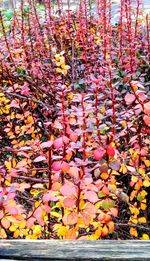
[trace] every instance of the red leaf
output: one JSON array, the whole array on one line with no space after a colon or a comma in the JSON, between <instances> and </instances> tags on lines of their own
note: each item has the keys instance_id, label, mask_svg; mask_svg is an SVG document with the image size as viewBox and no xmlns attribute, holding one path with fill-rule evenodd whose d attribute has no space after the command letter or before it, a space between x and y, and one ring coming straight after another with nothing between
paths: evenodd
<instances>
[{"instance_id":1,"label":"red leaf","mask_svg":"<svg viewBox=\"0 0 150 261\"><path fill-rule=\"evenodd\" d=\"M60 171L61 167L61 161L56 161L52 163L52 169L55 171Z\"/></svg>"},{"instance_id":2,"label":"red leaf","mask_svg":"<svg viewBox=\"0 0 150 261\"><path fill-rule=\"evenodd\" d=\"M53 145L53 141L50 140L42 143L41 144L40 146L43 150L45 148L49 148Z\"/></svg>"},{"instance_id":3,"label":"red leaf","mask_svg":"<svg viewBox=\"0 0 150 261\"><path fill-rule=\"evenodd\" d=\"M128 105L132 104L135 100L135 98L136 100L135 95L131 94L126 94L125 99L126 104Z\"/></svg>"},{"instance_id":4,"label":"red leaf","mask_svg":"<svg viewBox=\"0 0 150 261\"><path fill-rule=\"evenodd\" d=\"M107 154L112 157L114 157L115 153L115 151L111 143L110 143L107 148Z\"/></svg>"},{"instance_id":5,"label":"red leaf","mask_svg":"<svg viewBox=\"0 0 150 261\"><path fill-rule=\"evenodd\" d=\"M105 150L102 148L100 148L94 151L94 158L97 160L101 160L103 157L105 153Z\"/></svg>"},{"instance_id":6,"label":"red leaf","mask_svg":"<svg viewBox=\"0 0 150 261\"><path fill-rule=\"evenodd\" d=\"M99 199L97 193L93 191L86 191L85 194L86 199L90 201L92 203L96 203Z\"/></svg>"},{"instance_id":7,"label":"red leaf","mask_svg":"<svg viewBox=\"0 0 150 261\"><path fill-rule=\"evenodd\" d=\"M68 183L67 183L63 185L61 191L62 195L66 196L70 196L74 195L76 191L75 186L72 185Z\"/></svg>"},{"instance_id":8,"label":"red leaf","mask_svg":"<svg viewBox=\"0 0 150 261\"><path fill-rule=\"evenodd\" d=\"M46 159L46 157L44 156L39 156L33 160L35 161L33 162L39 162L47 160Z\"/></svg>"},{"instance_id":9,"label":"red leaf","mask_svg":"<svg viewBox=\"0 0 150 261\"><path fill-rule=\"evenodd\" d=\"M63 141L62 137L60 138L56 138L58 139L54 140L54 144L53 142L54 145L54 148L57 149L64 147L63 146Z\"/></svg>"}]
</instances>

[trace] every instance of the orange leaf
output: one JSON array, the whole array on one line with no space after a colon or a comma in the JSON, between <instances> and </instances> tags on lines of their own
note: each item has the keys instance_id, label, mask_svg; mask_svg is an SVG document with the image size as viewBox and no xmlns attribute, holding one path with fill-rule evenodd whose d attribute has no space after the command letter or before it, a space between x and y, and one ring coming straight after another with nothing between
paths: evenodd
<instances>
[{"instance_id":1,"label":"orange leaf","mask_svg":"<svg viewBox=\"0 0 150 261\"><path fill-rule=\"evenodd\" d=\"M116 208L110 208L110 211L113 216L116 217L118 216L118 209Z\"/></svg>"},{"instance_id":2,"label":"orange leaf","mask_svg":"<svg viewBox=\"0 0 150 261\"><path fill-rule=\"evenodd\" d=\"M109 231L106 225L104 225L104 228L103 226L101 235L104 236L108 235Z\"/></svg>"},{"instance_id":3,"label":"orange leaf","mask_svg":"<svg viewBox=\"0 0 150 261\"><path fill-rule=\"evenodd\" d=\"M78 216L76 212L72 212L67 214L63 217L63 221L64 225L72 225L76 224L78 220Z\"/></svg>"},{"instance_id":4,"label":"orange leaf","mask_svg":"<svg viewBox=\"0 0 150 261\"><path fill-rule=\"evenodd\" d=\"M150 115L144 115L143 119L146 125L147 124L149 127L150 125Z\"/></svg>"},{"instance_id":5,"label":"orange leaf","mask_svg":"<svg viewBox=\"0 0 150 261\"><path fill-rule=\"evenodd\" d=\"M144 104L144 111L146 114L150 114L150 102L148 102Z\"/></svg>"},{"instance_id":6,"label":"orange leaf","mask_svg":"<svg viewBox=\"0 0 150 261\"><path fill-rule=\"evenodd\" d=\"M8 229L10 226L10 221L6 218L4 217L1 221L2 226L6 229Z\"/></svg>"}]
</instances>

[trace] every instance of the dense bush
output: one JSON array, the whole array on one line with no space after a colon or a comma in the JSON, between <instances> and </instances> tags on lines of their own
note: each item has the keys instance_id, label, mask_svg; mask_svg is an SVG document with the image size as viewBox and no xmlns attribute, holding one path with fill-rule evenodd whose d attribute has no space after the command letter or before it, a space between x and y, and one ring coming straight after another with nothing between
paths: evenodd
<instances>
[{"instance_id":1,"label":"dense bush","mask_svg":"<svg viewBox=\"0 0 150 261\"><path fill-rule=\"evenodd\" d=\"M60 12L55 14L49 2L45 2L41 9L32 1L25 5L22 0L20 11L14 12L10 24L6 23L3 12L0 16L0 31L1 35L0 44L0 159L0 234L0 238L53 239L127 239L132 238L149 239L150 233L149 225L150 221L149 204L150 188L150 138L150 103L149 99L150 75L150 46L149 17L142 12L140 2L137 0L137 7L133 10L130 5L130 0L121 2L119 23L114 26L111 22L111 0L97 1L98 16L93 17L86 1L81 2L79 11Z\"/></svg>"}]
</instances>

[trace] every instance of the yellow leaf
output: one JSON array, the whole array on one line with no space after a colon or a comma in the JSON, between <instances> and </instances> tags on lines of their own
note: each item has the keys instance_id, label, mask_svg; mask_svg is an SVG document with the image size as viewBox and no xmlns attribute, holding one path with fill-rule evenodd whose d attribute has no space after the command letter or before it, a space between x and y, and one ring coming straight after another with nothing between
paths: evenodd
<instances>
[{"instance_id":1,"label":"yellow leaf","mask_svg":"<svg viewBox=\"0 0 150 261\"><path fill-rule=\"evenodd\" d=\"M11 169L11 161L5 161L4 163L8 171L12 170Z\"/></svg>"},{"instance_id":2,"label":"yellow leaf","mask_svg":"<svg viewBox=\"0 0 150 261\"><path fill-rule=\"evenodd\" d=\"M131 179L134 183L136 183L138 179L138 177L134 176L132 176Z\"/></svg>"},{"instance_id":3,"label":"yellow leaf","mask_svg":"<svg viewBox=\"0 0 150 261\"><path fill-rule=\"evenodd\" d=\"M18 238L20 235L20 231L18 229L14 232L13 236L14 238Z\"/></svg>"},{"instance_id":4,"label":"yellow leaf","mask_svg":"<svg viewBox=\"0 0 150 261\"><path fill-rule=\"evenodd\" d=\"M144 180L143 184L145 188L146 187L149 187L150 185L150 181L148 180Z\"/></svg>"},{"instance_id":5,"label":"yellow leaf","mask_svg":"<svg viewBox=\"0 0 150 261\"><path fill-rule=\"evenodd\" d=\"M35 225L33 229L33 234L38 237L39 236L41 235L42 227L39 225Z\"/></svg>"},{"instance_id":6,"label":"yellow leaf","mask_svg":"<svg viewBox=\"0 0 150 261\"><path fill-rule=\"evenodd\" d=\"M142 198L144 199L147 194L148 193L144 190L142 190L140 194L141 194Z\"/></svg>"},{"instance_id":7,"label":"yellow leaf","mask_svg":"<svg viewBox=\"0 0 150 261\"><path fill-rule=\"evenodd\" d=\"M59 61L60 59L60 54L56 54L55 57L56 61Z\"/></svg>"},{"instance_id":8,"label":"yellow leaf","mask_svg":"<svg viewBox=\"0 0 150 261\"><path fill-rule=\"evenodd\" d=\"M122 123L122 127L125 128L126 128L127 124L126 121L123 121Z\"/></svg>"},{"instance_id":9,"label":"yellow leaf","mask_svg":"<svg viewBox=\"0 0 150 261\"><path fill-rule=\"evenodd\" d=\"M140 175L145 176L145 170L141 168L139 168L139 171L138 171Z\"/></svg>"},{"instance_id":10,"label":"yellow leaf","mask_svg":"<svg viewBox=\"0 0 150 261\"><path fill-rule=\"evenodd\" d=\"M146 223L147 222L145 217L140 217L139 219L138 217L138 222L141 223Z\"/></svg>"},{"instance_id":11,"label":"yellow leaf","mask_svg":"<svg viewBox=\"0 0 150 261\"><path fill-rule=\"evenodd\" d=\"M106 55L106 59L109 59L110 58L110 54L107 53Z\"/></svg>"},{"instance_id":12,"label":"yellow leaf","mask_svg":"<svg viewBox=\"0 0 150 261\"><path fill-rule=\"evenodd\" d=\"M68 97L71 101L73 98L73 93L71 92L68 94Z\"/></svg>"},{"instance_id":13,"label":"yellow leaf","mask_svg":"<svg viewBox=\"0 0 150 261\"><path fill-rule=\"evenodd\" d=\"M104 106L102 106L100 110L101 110L101 111L103 114L106 110Z\"/></svg>"},{"instance_id":14,"label":"yellow leaf","mask_svg":"<svg viewBox=\"0 0 150 261\"><path fill-rule=\"evenodd\" d=\"M58 73L62 73L62 69L58 68L56 68L56 72Z\"/></svg>"},{"instance_id":15,"label":"yellow leaf","mask_svg":"<svg viewBox=\"0 0 150 261\"><path fill-rule=\"evenodd\" d=\"M56 212L51 212L51 214L52 216L60 218L62 215L60 213Z\"/></svg>"},{"instance_id":16,"label":"yellow leaf","mask_svg":"<svg viewBox=\"0 0 150 261\"><path fill-rule=\"evenodd\" d=\"M140 206L141 210L145 210L147 207L147 205L143 203L142 202Z\"/></svg>"},{"instance_id":17,"label":"yellow leaf","mask_svg":"<svg viewBox=\"0 0 150 261\"><path fill-rule=\"evenodd\" d=\"M130 206L129 208L131 212L131 214L135 215L136 216L140 215L139 214L139 209L135 208L137 207L132 207Z\"/></svg>"},{"instance_id":18,"label":"yellow leaf","mask_svg":"<svg viewBox=\"0 0 150 261\"><path fill-rule=\"evenodd\" d=\"M19 224L19 228L23 229L26 225L26 221L24 220L22 220Z\"/></svg>"},{"instance_id":19,"label":"yellow leaf","mask_svg":"<svg viewBox=\"0 0 150 261\"><path fill-rule=\"evenodd\" d=\"M13 224L9 227L9 231L13 232L17 230L16 229L18 226L18 224Z\"/></svg>"},{"instance_id":20,"label":"yellow leaf","mask_svg":"<svg viewBox=\"0 0 150 261\"><path fill-rule=\"evenodd\" d=\"M91 235L89 235L88 238L90 240L97 240L97 238L98 240L97 235L93 234Z\"/></svg>"},{"instance_id":21,"label":"yellow leaf","mask_svg":"<svg viewBox=\"0 0 150 261\"><path fill-rule=\"evenodd\" d=\"M60 226L57 231L57 235L60 237L64 237L66 233L67 229L67 227L65 226Z\"/></svg>"},{"instance_id":22,"label":"yellow leaf","mask_svg":"<svg viewBox=\"0 0 150 261\"><path fill-rule=\"evenodd\" d=\"M102 228L100 226L97 230L96 228L95 235L96 237L97 235L97 239L99 239L101 235Z\"/></svg>"},{"instance_id":23,"label":"yellow leaf","mask_svg":"<svg viewBox=\"0 0 150 261\"><path fill-rule=\"evenodd\" d=\"M85 205L85 201L83 200L81 200L79 204L79 209L82 210L83 209Z\"/></svg>"},{"instance_id":24,"label":"yellow leaf","mask_svg":"<svg viewBox=\"0 0 150 261\"><path fill-rule=\"evenodd\" d=\"M137 218L131 217L130 220L133 224L137 224L138 223Z\"/></svg>"},{"instance_id":25,"label":"yellow leaf","mask_svg":"<svg viewBox=\"0 0 150 261\"><path fill-rule=\"evenodd\" d=\"M144 240L149 240L150 239L148 234L143 234L141 239Z\"/></svg>"}]
</instances>

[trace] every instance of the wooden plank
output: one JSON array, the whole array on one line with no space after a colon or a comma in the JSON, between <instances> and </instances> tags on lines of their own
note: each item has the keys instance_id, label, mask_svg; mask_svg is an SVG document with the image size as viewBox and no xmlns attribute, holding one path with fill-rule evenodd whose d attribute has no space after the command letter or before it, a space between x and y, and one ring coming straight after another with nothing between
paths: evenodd
<instances>
[{"instance_id":1,"label":"wooden plank","mask_svg":"<svg viewBox=\"0 0 150 261\"><path fill-rule=\"evenodd\" d=\"M46 240L0 240L0 260L24 260L40 261L49 260L57 261L64 260L74 260L78 261L85 260L83 261L102 260L136 260L134 261L143 260L150 260L150 241L140 241L136 240L116 241L109 240L89 241L84 241Z\"/></svg>"}]
</instances>

